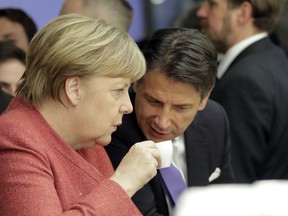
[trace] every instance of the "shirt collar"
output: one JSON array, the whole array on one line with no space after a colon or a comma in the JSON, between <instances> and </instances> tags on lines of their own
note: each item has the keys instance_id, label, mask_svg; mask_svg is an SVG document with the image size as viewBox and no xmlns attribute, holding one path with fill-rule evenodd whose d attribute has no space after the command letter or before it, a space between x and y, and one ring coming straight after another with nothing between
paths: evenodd
<instances>
[{"instance_id":1,"label":"shirt collar","mask_svg":"<svg viewBox=\"0 0 288 216\"><path fill-rule=\"evenodd\" d=\"M245 39L234 45L230 48L228 50L223 56L218 67L217 76L218 79L222 78L228 68L235 58L246 48L250 45L263 38L268 36L268 33L266 32L262 33L259 33Z\"/></svg>"}]
</instances>

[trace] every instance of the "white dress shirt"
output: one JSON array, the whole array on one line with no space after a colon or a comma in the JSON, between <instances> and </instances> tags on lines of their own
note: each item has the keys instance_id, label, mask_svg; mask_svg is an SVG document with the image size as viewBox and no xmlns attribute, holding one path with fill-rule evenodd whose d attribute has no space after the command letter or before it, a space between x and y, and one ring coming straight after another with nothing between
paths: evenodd
<instances>
[{"instance_id":1,"label":"white dress shirt","mask_svg":"<svg viewBox=\"0 0 288 216\"><path fill-rule=\"evenodd\" d=\"M182 175L182 176L186 183L187 183L187 171L186 156L185 145L184 136L183 134L177 137L172 141L173 145L173 151L172 162L177 169L179 170Z\"/></svg>"}]
</instances>

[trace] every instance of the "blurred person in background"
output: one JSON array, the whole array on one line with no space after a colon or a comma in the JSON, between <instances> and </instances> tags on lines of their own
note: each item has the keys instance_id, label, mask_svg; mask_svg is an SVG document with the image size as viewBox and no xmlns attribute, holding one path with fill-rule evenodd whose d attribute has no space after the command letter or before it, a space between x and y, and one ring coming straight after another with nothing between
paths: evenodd
<instances>
[{"instance_id":1,"label":"blurred person in background","mask_svg":"<svg viewBox=\"0 0 288 216\"><path fill-rule=\"evenodd\" d=\"M84 15L92 18L103 19L109 23L124 29L127 33L132 23L133 15L133 10L129 3L125 0L65 0L61 8L59 15L62 15L70 13L74 13Z\"/></svg>"},{"instance_id":2,"label":"blurred person in background","mask_svg":"<svg viewBox=\"0 0 288 216\"><path fill-rule=\"evenodd\" d=\"M26 55L24 51L9 41L0 41L0 86L1 90L12 96L15 96L15 92L20 79L22 76L25 70L26 66L25 59Z\"/></svg>"},{"instance_id":3,"label":"blurred person in background","mask_svg":"<svg viewBox=\"0 0 288 216\"><path fill-rule=\"evenodd\" d=\"M21 9L7 8L4 8L0 9L0 40L7 40L12 42L18 47L22 49L26 52L28 48L28 45L32 38L35 34L37 32L37 28L36 25L31 17Z\"/></svg>"},{"instance_id":4,"label":"blurred person in background","mask_svg":"<svg viewBox=\"0 0 288 216\"><path fill-rule=\"evenodd\" d=\"M192 4L188 9L178 16L174 22L173 26L175 27L182 28L192 28L200 30L201 28L200 19L197 15L197 12L200 6L200 4Z\"/></svg>"},{"instance_id":5,"label":"blurred person in background","mask_svg":"<svg viewBox=\"0 0 288 216\"><path fill-rule=\"evenodd\" d=\"M288 61L283 50L272 42L269 35L283 7L284 0L204 0L197 13L201 21L202 30L213 42L219 53L223 53L218 69L216 83L210 97L224 106L231 124L232 156L232 163L237 183L250 183L257 180L270 179L288 179L288 162L287 158L288 146L288 87L287 83L288 77Z\"/></svg>"}]
</instances>

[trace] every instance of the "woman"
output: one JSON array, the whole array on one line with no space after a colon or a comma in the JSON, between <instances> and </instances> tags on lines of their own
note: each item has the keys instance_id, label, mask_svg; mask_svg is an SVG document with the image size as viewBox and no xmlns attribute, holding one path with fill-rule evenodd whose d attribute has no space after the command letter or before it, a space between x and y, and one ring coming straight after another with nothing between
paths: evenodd
<instances>
[{"instance_id":1,"label":"woman","mask_svg":"<svg viewBox=\"0 0 288 216\"><path fill-rule=\"evenodd\" d=\"M110 162L103 147L110 142L112 134L122 122L122 115L132 112L132 106L129 99L128 92L129 85L143 75L146 69L144 58L134 42L126 33L101 21L77 15L64 15L53 20L37 33L31 42L28 49L26 70L16 91L16 97L11 103L7 110L0 118L0 215L30 215L122 215L141 215L130 199L135 192L139 189L155 175L159 160L159 152L152 141L137 143L128 153L114 173Z\"/></svg>"}]
</instances>

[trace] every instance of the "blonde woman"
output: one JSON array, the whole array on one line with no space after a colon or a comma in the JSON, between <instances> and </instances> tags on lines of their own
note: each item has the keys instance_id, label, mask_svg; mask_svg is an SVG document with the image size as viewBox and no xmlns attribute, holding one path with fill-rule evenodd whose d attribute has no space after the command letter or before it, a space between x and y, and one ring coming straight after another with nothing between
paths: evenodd
<instances>
[{"instance_id":1,"label":"blonde woman","mask_svg":"<svg viewBox=\"0 0 288 216\"><path fill-rule=\"evenodd\" d=\"M0 118L0 215L43 216L50 215L141 215L130 199L134 194L138 190L156 174L159 158L159 154L154 142L148 141L136 144L128 153L115 172L103 148L111 139L111 135L122 122L122 115L132 112L132 107L128 93L128 88L131 83L142 77L146 69L144 58L136 45L126 32L111 26L102 21L77 15L64 15L53 20L37 33L31 42L27 55L27 68L18 88L16 97L11 103L8 109Z\"/></svg>"}]
</instances>

